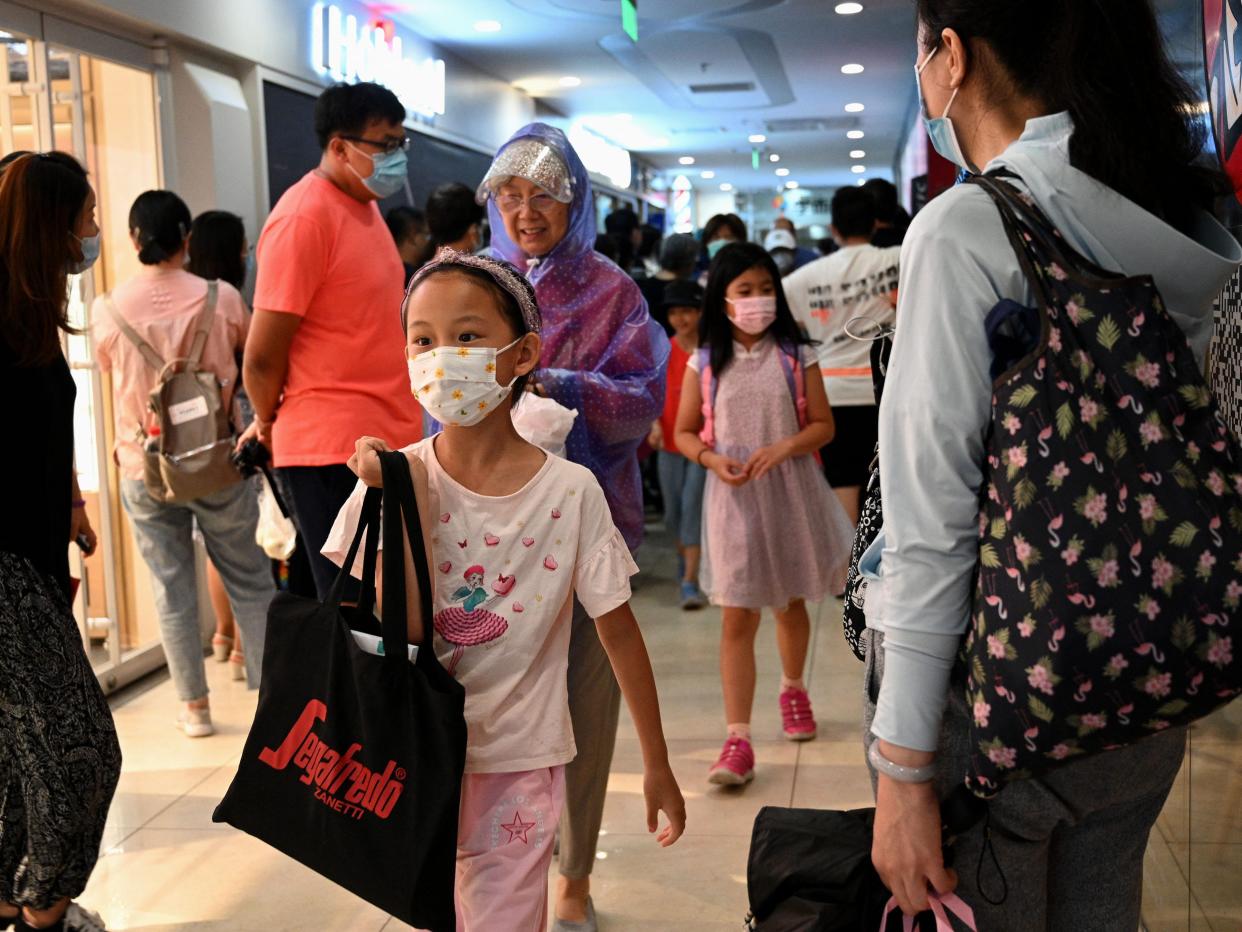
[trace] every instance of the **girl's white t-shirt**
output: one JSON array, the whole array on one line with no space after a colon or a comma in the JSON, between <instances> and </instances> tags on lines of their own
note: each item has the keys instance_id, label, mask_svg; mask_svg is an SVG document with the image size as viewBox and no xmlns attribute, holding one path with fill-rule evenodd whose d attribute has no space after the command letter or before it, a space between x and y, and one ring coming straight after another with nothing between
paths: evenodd
<instances>
[{"instance_id":1,"label":"girl's white t-shirt","mask_svg":"<svg viewBox=\"0 0 1242 932\"><path fill-rule=\"evenodd\" d=\"M601 487L588 469L550 454L537 474L519 491L503 497L480 496L456 482L439 466L432 437L406 448L426 463L433 513L433 583L437 657L465 687L468 734L466 772L480 773L520 772L569 763L576 755L566 684L571 619L575 592L590 617L597 618L625 604L631 596L630 577L639 571L612 518ZM366 486L359 483L339 513L321 553L341 566L358 527ZM361 577L361 553L350 572Z\"/></svg>"}]
</instances>

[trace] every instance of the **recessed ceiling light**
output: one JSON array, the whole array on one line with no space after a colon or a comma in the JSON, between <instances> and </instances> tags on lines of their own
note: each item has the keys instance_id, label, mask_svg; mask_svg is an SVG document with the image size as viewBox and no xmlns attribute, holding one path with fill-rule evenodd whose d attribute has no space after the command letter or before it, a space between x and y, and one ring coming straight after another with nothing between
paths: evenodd
<instances>
[{"instance_id":1,"label":"recessed ceiling light","mask_svg":"<svg viewBox=\"0 0 1242 932\"><path fill-rule=\"evenodd\" d=\"M733 185L726 182L719 185L721 192L729 192L733 190Z\"/></svg>"},{"instance_id":2,"label":"recessed ceiling light","mask_svg":"<svg viewBox=\"0 0 1242 932\"><path fill-rule=\"evenodd\" d=\"M570 88L580 86L582 82L581 78L574 76L564 76L559 79L559 83L561 87Z\"/></svg>"},{"instance_id":3,"label":"recessed ceiling light","mask_svg":"<svg viewBox=\"0 0 1242 932\"><path fill-rule=\"evenodd\" d=\"M775 174L779 177L784 177L790 175L790 169L783 167L776 169Z\"/></svg>"},{"instance_id":4,"label":"recessed ceiling light","mask_svg":"<svg viewBox=\"0 0 1242 932\"><path fill-rule=\"evenodd\" d=\"M857 164L852 166L851 171L856 174L862 174L866 172L866 165Z\"/></svg>"},{"instance_id":5,"label":"recessed ceiling light","mask_svg":"<svg viewBox=\"0 0 1242 932\"><path fill-rule=\"evenodd\" d=\"M799 187L799 183L795 180L790 180L785 183L786 189L796 189Z\"/></svg>"},{"instance_id":6,"label":"recessed ceiling light","mask_svg":"<svg viewBox=\"0 0 1242 932\"><path fill-rule=\"evenodd\" d=\"M852 130L846 133L848 139L855 140L860 140L865 137L865 133L860 130Z\"/></svg>"},{"instance_id":7,"label":"recessed ceiling light","mask_svg":"<svg viewBox=\"0 0 1242 932\"><path fill-rule=\"evenodd\" d=\"M679 158L679 164L687 166L695 164L695 158L691 156L683 156Z\"/></svg>"},{"instance_id":8,"label":"recessed ceiling light","mask_svg":"<svg viewBox=\"0 0 1242 932\"><path fill-rule=\"evenodd\" d=\"M863 73L865 69L862 64L855 63L852 63L841 66L841 72L846 75L855 75Z\"/></svg>"},{"instance_id":9,"label":"recessed ceiling light","mask_svg":"<svg viewBox=\"0 0 1242 932\"><path fill-rule=\"evenodd\" d=\"M498 20L479 20L474 23L473 27L475 31L482 33L493 33L501 31L502 25Z\"/></svg>"},{"instance_id":10,"label":"recessed ceiling light","mask_svg":"<svg viewBox=\"0 0 1242 932\"><path fill-rule=\"evenodd\" d=\"M856 182L857 187L862 187L866 185L866 180L860 177Z\"/></svg>"},{"instance_id":11,"label":"recessed ceiling light","mask_svg":"<svg viewBox=\"0 0 1242 932\"><path fill-rule=\"evenodd\" d=\"M848 156L852 159L859 159L864 158L866 154L864 150L857 149L851 151Z\"/></svg>"},{"instance_id":12,"label":"recessed ceiling light","mask_svg":"<svg viewBox=\"0 0 1242 932\"><path fill-rule=\"evenodd\" d=\"M845 111L848 113L857 113L865 111L865 104L858 102L853 102L845 105Z\"/></svg>"},{"instance_id":13,"label":"recessed ceiling light","mask_svg":"<svg viewBox=\"0 0 1242 932\"><path fill-rule=\"evenodd\" d=\"M836 5L835 12L841 15L851 15L859 13L863 10L863 4L856 2L844 2Z\"/></svg>"},{"instance_id":14,"label":"recessed ceiling light","mask_svg":"<svg viewBox=\"0 0 1242 932\"><path fill-rule=\"evenodd\" d=\"M753 144L761 144L767 141L767 137L762 134L753 134L748 137L748 141Z\"/></svg>"},{"instance_id":15,"label":"recessed ceiling light","mask_svg":"<svg viewBox=\"0 0 1242 932\"><path fill-rule=\"evenodd\" d=\"M775 153L769 154L769 162L776 163L780 161L780 155Z\"/></svg>"},{"instance_id":16,"label":"recessed ceiling light","mask_svg":"<svg viewBox=\"0 0 1242 932\"><path fill-rule=\"evenodd\" d=\"M710 180L715 178L715 172L710 170L702 171L700 177L705 180Z\"/></svg>"}]
</instances>

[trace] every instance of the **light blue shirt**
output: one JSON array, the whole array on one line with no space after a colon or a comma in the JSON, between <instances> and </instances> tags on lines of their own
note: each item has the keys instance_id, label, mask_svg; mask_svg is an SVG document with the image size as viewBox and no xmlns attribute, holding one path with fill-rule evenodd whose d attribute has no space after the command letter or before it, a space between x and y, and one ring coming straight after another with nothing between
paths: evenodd
<instances>
[{"instance_id":1,"label":"light blue shirt","mask_svg":"<svg viewBox=\"0 0 1242 932\"><path fill-rule=\"evenodd\" d=\"M989 194L974 185L961 185L932 200L914 219L903 246L895 341L881 406L879 430L885 528L868 556L878 578L869 582L866 598L867 626L885 632L885 672L872 733L901 747L935 751L952 668L969 618L977 546L978 497L990 411L992 359L984 328L985 315L1004 297L1035 305ZM1101 267L1133 275L1152 274L1169 310L1202 360L1211 334L1213 300L1242 260L1242 247L1205 211L1187 236L1069 164L1072 118L1063 113L1030 120L1022 136L986 168L1006 167L1019 175L1039 205L1074 248Z\"/></svg>"}]
</instances>

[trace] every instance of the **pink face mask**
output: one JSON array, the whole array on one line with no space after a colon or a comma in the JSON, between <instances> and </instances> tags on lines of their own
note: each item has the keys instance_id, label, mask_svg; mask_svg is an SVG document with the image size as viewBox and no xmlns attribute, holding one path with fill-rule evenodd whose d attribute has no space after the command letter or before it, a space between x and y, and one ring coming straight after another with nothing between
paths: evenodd
<instances>
[{"instance_id":1,"label":"pink face mask","mask_svg":"<svg viewBox=\"0 0 1242 932\"><path fill-rule=\"evenodd\" d=\"M775 320L777 303L775 296L769 295L731 299L727 299L733 308L732 322L741 330L749 335L756 336L765 332Z\"/></svg>"}]
</instances>

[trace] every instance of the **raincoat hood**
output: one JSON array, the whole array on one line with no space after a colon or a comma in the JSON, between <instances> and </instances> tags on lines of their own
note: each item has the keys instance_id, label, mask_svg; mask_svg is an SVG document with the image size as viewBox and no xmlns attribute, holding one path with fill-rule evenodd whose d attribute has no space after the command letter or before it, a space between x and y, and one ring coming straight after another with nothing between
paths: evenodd
<instances>
[{"instance_id":1,"label":"raincoat hood","mask_svg":"<svg viewBox=\"0 0 1242 932\"><path fill-rule=\"evenodd\" d=\"M589 176L585 166L563 132L547 124L536 122L522 127L500 148L494 161L500 161L505 152L521 141L536 141L545 145L558 155L568 170L572 197L570 205L570 220L565 236L545 257L529 257L509 236L494 197L488 197L488 211L492 234L492 246L500 257L525 270L529 259L538 258L542 264L577 258L593 252L597 225Z\"/></svg>"}]
</instances>

